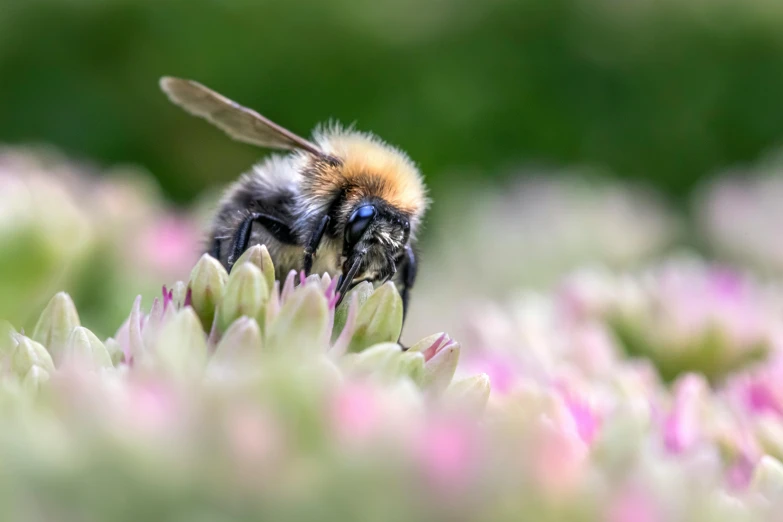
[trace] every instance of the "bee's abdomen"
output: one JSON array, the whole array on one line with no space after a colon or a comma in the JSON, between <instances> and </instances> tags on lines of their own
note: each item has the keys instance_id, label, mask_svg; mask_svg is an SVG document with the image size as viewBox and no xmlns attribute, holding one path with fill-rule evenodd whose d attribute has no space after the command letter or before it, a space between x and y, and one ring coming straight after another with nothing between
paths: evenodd
<instances>
[{"instance_id":1,"label":"bee's abdomen","mask_svg":"<svg viewBox=\"0 0 783 522\"><path fill-rule=\"evenodd\" d=\"M211 231L212 245L218 245L216 250L222 263L228 268L237 243L242 247L248 236L241 231L249 231L250 235L247 248L260 243L266 245L277 266L287 270L296 268L294 259L302 255L302 242L295 231L297 186L294 179L278 172L287 165L278 158L273 158L256 167L250 172L244 175L227 189L220 203Z\"/></svg>"}]
</instances>

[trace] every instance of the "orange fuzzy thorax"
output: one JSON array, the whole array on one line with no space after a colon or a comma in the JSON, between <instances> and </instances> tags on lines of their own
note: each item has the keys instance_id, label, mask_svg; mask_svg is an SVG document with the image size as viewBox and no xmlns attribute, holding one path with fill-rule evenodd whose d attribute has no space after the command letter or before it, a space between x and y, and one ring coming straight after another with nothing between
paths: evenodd
<instances>
[{"instance_id":1,"label":"orange fuzzy thorax","mask_svg":"<svg viewBox=\"0 0 783 522\"><path fill-rule=\"evenodd\" d=\"M418 169L405 153L370 135L356 132L332 131L317 136L316 141L326 153L342 160L341 165L321 170L318 183L325 190L336 185L349 185L355 188L352 197L372 196L379 197L406 214L417 217L423 213L427 205L426 189Z\"/></svg>"}]
</instances>

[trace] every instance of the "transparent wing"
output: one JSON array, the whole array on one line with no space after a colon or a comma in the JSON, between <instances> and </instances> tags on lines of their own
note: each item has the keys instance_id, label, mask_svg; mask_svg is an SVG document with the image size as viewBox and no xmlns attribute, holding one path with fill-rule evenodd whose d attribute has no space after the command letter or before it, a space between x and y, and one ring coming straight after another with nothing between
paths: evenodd
<instances>
[{"instance_id":1,"label":"transparent wing","mask_svg":"<svg viewBox=\"0 0 783 522\"><path fill-rule=\"evenodd\" d=\"M250 109L246 108L195 81L164 76L160 81L161 88L174 103L193 115L206 119L236 140L263 147L288 150L301 149L318 156L324 156L323 152L315 145Z\"/></svg>"}]
</instances>

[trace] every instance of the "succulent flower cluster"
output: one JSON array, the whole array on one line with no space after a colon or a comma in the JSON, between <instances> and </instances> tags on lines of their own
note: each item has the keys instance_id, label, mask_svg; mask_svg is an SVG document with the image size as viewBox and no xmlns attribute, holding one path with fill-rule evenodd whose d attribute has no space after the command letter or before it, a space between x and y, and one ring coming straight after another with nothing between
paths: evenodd
<instances>
[{"instance_id":1,"label":"succulent flower cluster","mask_svg":"<svg viewBox=\"0 0 783 522\"><path fill-rule=\"evenodd\" d=\"M466 328L464 343L469 347L462 368L487 373L493 383L490 410L505 415L510 404L524 411L543 401L559 413L555 428L560 441L541 465L545 478L554 473L558 487L586 487L599 462L602 475L611 466L619 466L623 473L641 473L635 496L648 507L637 505L634 517L619 520L724 520L720 514L684 507L694 501L715 507L727 501L732 507L727 519L776 520L776 512L750 509L760 496L780 510L783 464L783 396L780 384L783 355L783 310L780 290L727 267L681 257L624 276L596 270L584 270L565 281L558 291L548 295L526 295L502 307L490 304L476 307ZM662 470L671 463L679 468L677 479ZM572 453L566 452L565 438L571 436ZM546 455L547 442L532 454Z\"/></svg>"},{"instance_id":2,"label":"succulent flower cluster","mask_svg":"<svg viewBox=\"0 0 783 522\"><path fill-rule=\"evenodd\" d=\"M0 492L25 491L6 500L14 520L67 520L86 514L101 520L171 519L380 520L607 520L621 522L664 520L773 520L783 506L783 366L775 295L761 284L693 260L677 260L651 271L620 277L595 272L578 274L554 294L526 296L506 305L481 304L466 322L464 341L472 347L460 357L461 345L445 334L433 334L404 350L397 344L402 322L400 298L393 284L356 286L337 307L334 279L292 274L278 282L266 247L256 245L246 252L229 275L217 261L204 255L193 269L189 283L176 283L145 311L137 298L129 317L113 337L102 341L82 325L67 293L54 296L29 337L6 326L0 334L0 400L6 419L0 438ZM765 320L753 329L736 313L740 308ZM630 345L640 339L647 343L646 352ZM710 298L695 299L683 287Z\"/></svg>"},{"instance_id":3,"label":"succulent flower cluster","mask_svg":"<svg viewBox=\"0 0 783 522\"><path fill-rule=\"evenodd\" d=\"M138 506L115 506L105 497L90 504L91 488L103 489L107 495L125 495L132 487L150 491L162 504L176 501L173 489L202 501L172 508L182 516L201 507L251 516L263 513L295 516L299 509L337 509L357 510L346 498L330 500L331 494L365 490L378 502L376 486L387 481L425 503L424 487L437 489L465 479L453 475L461 465L491 389L486 374L454 379L461 346L443 333L426 338L404 351L397 342L402 325L401 299L394 285L357 285L336 308L335 279L291 273L285 281L275 281L273 263L265 247L255 245L240 258L229 276L220 263L205 254L196 265L188 283L177 282L144 313L140 297L116 335L103 341L80 324L79 314L67 293L54 295L29 337L5 325L0 333L0 403L8 407L8 419L0 439L0 492L8 480L33 494L9 504L21 521L51 509L63 520L84 509L103 509L97 519L136 520L141 513L166 513L147 506L147 492ZM35 461L55 475L50 486L56 492L75 489L75 497L33 493L38 489ZM395 482L401 472L426 482L418 485ZM69 486L71 480L79 481L86 489ZM412 506L399 511L413 513L422 508ZM24 448L16 459L7 452Z\"/></svg>"},{"instance_id":4,"label":"succulent flower cluster","mask_svg":"<svg viewBox=\"0 0 783 522\"><path fill-rule=\"evenodd\" d=\"M218 261L205 254L194 267L189 283L177 282L170 291L164 286L162 299L155 299L148 314L141 311L141 297L137 298L129 317L114 337L103 342L81 325L74 303L65 292L55 295L43 312L30 338L9 329L6 338L11 374L33 388L49 380L55 368L72 367L93 370L137 371L232 381L255 378L257 372L268 360L294 358L300 361L317 361L347 375L395 380L404 377L434 397L448 392L452 386L463 394L466 383L451 383L459 361L460 345L445 334L433 335L404 350L397 342L402 326L402 305L396 287L390 282L375 289L369 282L355 286L337 308L336 281L327 274L307 277L291 272L284 282L275 281L273 262L265 246L257 245L244 252L229 275ZM488 380L481 376L469 379L478 395L475 399L478 406L489 396Z\"/></svg>"},{"instance_id":5,"label":"succulent flower cluster","mask_svg":"<svg viewBox=\"0 0 783 522\"><path fill-rule=\"evenodd\" d=\"M280 282L266 247L252 246L229 273L206 254L150 304L138 296L122 326L109 338L85 328L104 314L78 311L73 301L90 303L89 294L57 293L26 330L0 322L0 496L5 520L294 520L669 521L777 521L783 505L783 288L750 272L685 254L639 266L639 262L672 240L679 224L653 203L636 213L628 191L608 187L593 193L584 184L530 183L504 207L491 204L475 235L429 257L451 261L421 280L408 321L421 329L451 316L450 330L399 346L403 310L395 285L359 284L339 302L330 276L290 274ZM133 265L143 256L150 277L172 282L183 271L185 244L196 244L190 226L122 184L91 188L96 208L73 206L72 186L85 187L84 179L66 168L0 153L0 182L19 204L0 207L0 242L18 249L0 252L1 310L13 319L24 317L35 301L23 298L80 276L95 291L127 296L124 268L105 279L90 263L107 255ZM575 271L552 288L521 291L516 275L535 265L557 259ZM478 285L492 286L495 276L510 278L505 298L478 299ZM62 200L42 217L29 209L38 197ZM507 240L514 224L521 220L538 225ZM548 245L552 250L514 257L513 252ZM750 221L772 210L744 208ZM592 248L584 227L601 231ZM724 244L736 244L738 234L720 235ZM458 300L466 314L454 315ZM77 274L94 269L95 279Z\"/></svg>"},{"instance_id":6,"label":"succulent flower cluster","mask_svg":"<svg viewBox=\"0 0 783 522\"><path fill-rule=\"evenodd\" d=\"M775 351L783 329L783 293L773 285L763 284L749 273L724 265L705 263L692 256L677 256L631 275L615 275L602 271L582 271L565 280L557 293L563 313L575 319L598 318L609 324L629 355L650 358L664 378L670 381L686 371L700 372L714 382L720 381L737 369L768 357Z\"/></svg>"}]
</instances>

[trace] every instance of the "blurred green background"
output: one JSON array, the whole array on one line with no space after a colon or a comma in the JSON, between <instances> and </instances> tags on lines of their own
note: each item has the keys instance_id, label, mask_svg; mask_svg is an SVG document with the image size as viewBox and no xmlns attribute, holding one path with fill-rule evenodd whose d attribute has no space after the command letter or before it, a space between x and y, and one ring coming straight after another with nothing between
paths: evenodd
<instances>
[{"instance_id":1,"label":"blurred green background","mask_svg":"<svg viewBox=\"0 0 783 522\"><path fill-rule=\"evenodd\" d=\"M507 176L518 164L535 162L554 166L584 164L605 168L614 175L648 180L680 199L699 181L724 166L753 160L783 139L783 3L773 0L489 0L379 0L363 2L310 0L279 2L248 0L0 0L0 143L53 143L72 156L105 164L134 163L152 171L171 200L187 204L204 188L230 181L263 153L259 150L231 142L218 131L169 105L157 88L160 75L192 77L306 135L316 123L332 118L372 131L408 151L420 163L436 196L456 180Z\"/></svg>"},{"instance_id":2,"label":"blurred green background","mask_svg":"<svg viewBox=\"0 0 783 522\"><path fill-rule=\"evenodd\" d=\"M27 327L54 291L69 290L90 326L106 336L116 330L137 293L148 303L163 284L186 278L198 252L197 240L217 191L267 152L232 141L216 129L169 104L157 85L163 74L193 78L306 136L317 123L333 119L369 130L405 150L421 165L435 201L423 237L424 260L414 307L428 333L432 311L453 309L426 300L452 290L454 304L466 300L470 280L476 295L495 295L515 285L541 286L591 259L626 267L676 242L716 254L715 244L767 255L768 233L746 234L747 226L770 222L778 203L772 195L756 216L737 209L755 207L761 187L748 200L718 191L702 213L691 205L706 180L738 165L753 165L783 145L783 2L776 0L407 0L278 2L239 0L0 0L0 146L44 144L62 152L66 162L0 153L0 179L4 169L16 185L0 185L0 221L9 226L0 240L0 315ZM606 177L652 186L666 204L681 203L671 216L635 192L541 184L535 177L549 179L572 173L604 182ZM707 214L706 236L678 226L681 214ZM148 186L147 171L161 187ZM783 268L783 252L774 259ZM44 176L32 184L34 171Z\"/></svg>"}]
</instances>

